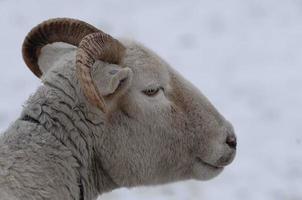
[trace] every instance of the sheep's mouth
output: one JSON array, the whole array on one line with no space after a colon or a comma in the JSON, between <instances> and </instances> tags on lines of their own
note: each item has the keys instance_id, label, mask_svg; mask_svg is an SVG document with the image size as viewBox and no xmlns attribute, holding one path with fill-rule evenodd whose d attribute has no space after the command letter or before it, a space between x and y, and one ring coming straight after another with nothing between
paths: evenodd
<instances>
[{"instance_id":1,"label":"sheep's mouth","mask_svg":"<svg viewBox=\"0 0 302 200\"><path fill-rule=\"evenodd\" d=\"M224 168L223 166L218 166L208 163L204 161L199 157L196 157L196 161L201 164L206 166L210 168L220 170Z\"/></svg>"}]
</instances>

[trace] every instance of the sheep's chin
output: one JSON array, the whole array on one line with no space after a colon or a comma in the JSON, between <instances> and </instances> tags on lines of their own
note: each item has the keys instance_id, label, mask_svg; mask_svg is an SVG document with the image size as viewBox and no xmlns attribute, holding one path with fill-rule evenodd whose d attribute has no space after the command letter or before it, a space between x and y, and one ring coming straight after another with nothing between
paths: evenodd
<instances>
[{"instance_id":1,"label":"sheep's chin","mask_svg":"<svg viewBox=\"0 0 302 200\"><path fill-rule=\"evenodd\" d=\"M224 167L222 167L214 166L205 162L204 162L200 159L196 159L193 166L193 178L197 180L208 180L213 178L220 174L223 171Z\"/></svg>"}]
</instances>

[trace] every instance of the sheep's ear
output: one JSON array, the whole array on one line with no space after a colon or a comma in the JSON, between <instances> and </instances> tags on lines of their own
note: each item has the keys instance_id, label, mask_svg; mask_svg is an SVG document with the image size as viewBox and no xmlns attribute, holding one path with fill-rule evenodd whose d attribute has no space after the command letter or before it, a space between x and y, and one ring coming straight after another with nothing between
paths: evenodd
<instances>
[{"instance_id":1,"label":"sheep's ear","mask_svg":"<svg viewBox=\"0 0 302 200\"><path fill-rule=\"evenodd\" d=\"M131 83L133 74L132 70L129 68L122 67L117 65L105 63L100 61L97 61L93 67L92 73L93 77L94 80L98 88L101 95L110 99L120 94L121 94L128 89Z\"/></svg>"},{"instance_id":2,"label":"sheep's ear","mask_svg":"<svg viewBox=\"0 0 302 200\"><path fill-rule=\"evenodd\" d=\"M76 50L76 47L68 44L67 43L57 42L55 43L49 44L43 47L41 50L38 60L38 64L42 74L46 74L49 69L54 66L56 66L59 64L57 63L62 61L62 58L69 58L74 59Z\"/></svg>"}]
</instances>

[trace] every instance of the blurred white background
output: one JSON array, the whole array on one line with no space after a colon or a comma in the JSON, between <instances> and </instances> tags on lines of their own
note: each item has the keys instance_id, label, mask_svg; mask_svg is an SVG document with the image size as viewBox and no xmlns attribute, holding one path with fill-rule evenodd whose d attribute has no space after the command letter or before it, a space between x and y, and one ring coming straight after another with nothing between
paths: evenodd
<instances>
[{"instance_id":1,"label":"blurred white background","mask_svg":"<svg viewBox=\"0 0 302 200\"><path fill-rule=\"evenodd\" d=\"M0 85L0 132L4 131L19 114L26 99L40 85L40 81L26 68L21 55L21 47L24 37L31 28L46 19L56 17L71 17L81 19L98 27L116 37L124 37L136 39L157 52L188 79L193 82L234 125L238 136L238 153L235 161L219 177L207 182L190 181L155 187L129 189L120 189L99 198L105 200L129 200L219 200L302 200L302 49L302 0L235 0L221 1L217 0L205 1L157 0L149 1L137 0L123 1L101 0L87 1L72 0L68 1L34 0L19 1L15 0L0 0L0 58L1 62Z\"/></svg>"}]
</instances>

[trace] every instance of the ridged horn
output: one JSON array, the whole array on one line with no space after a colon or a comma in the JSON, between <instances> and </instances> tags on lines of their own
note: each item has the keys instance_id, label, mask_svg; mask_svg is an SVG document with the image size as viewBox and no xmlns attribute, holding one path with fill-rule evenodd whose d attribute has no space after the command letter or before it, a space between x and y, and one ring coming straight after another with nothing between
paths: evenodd
<instances>
[{"instance_id":1,"label":"ridged horn","mask_svg":"<svg viewBox=\"0 0 302 200\"><path fill-rule=\"evenodd\" d=\"M116 64L120 64L122 60L125 51L125 47L117 40L113 38L109 35L103 32L93 33L88 35L80 42L76 57L76 72L84 93L89 102L100 109L105 113L106 111L106 106L105 102L91 76L91 71L92 67L96 60L101 60L109 63Z\"/></svg>"},{"instance_id":2,"label":"ridged horn","mask_svg":"<svg viewBox=\"0 0 302 200\"><path fill-rule=\"evenodd\" d=\"M28 67L37 77L41 77L42 73L38 65L38 60L42 47L48 44L56 42L63 42L78 46L81 41L85 36L97 32L101 31L89 24L85 22L79 20L68 18L55 18L53 19L47 20L41 23L32 29L27 35L23 43L22 50L23 59Z\"/></svg>"}]
</instances>

